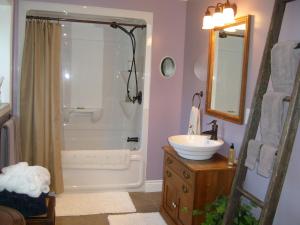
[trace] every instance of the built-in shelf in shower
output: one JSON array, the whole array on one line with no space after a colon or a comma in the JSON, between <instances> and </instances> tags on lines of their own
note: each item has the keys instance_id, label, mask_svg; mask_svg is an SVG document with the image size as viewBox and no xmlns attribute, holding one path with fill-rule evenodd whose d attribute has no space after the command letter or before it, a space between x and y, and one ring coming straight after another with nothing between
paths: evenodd
<instances>
[{"instance_id":1,"label":"built-in shelf in shower","mask_svg":"<svg viewBox=\"0 0 300 225\"><path fill-rule=\"evenodd\" d=\"M102 108L94 108L76 107L64 107L63 113L64 118L64 122L69 122L72 114L87 114L91 116L91 120L92 122L96 122L101 119L102 114L103 110Z\"/></svg>"}]
</instances>

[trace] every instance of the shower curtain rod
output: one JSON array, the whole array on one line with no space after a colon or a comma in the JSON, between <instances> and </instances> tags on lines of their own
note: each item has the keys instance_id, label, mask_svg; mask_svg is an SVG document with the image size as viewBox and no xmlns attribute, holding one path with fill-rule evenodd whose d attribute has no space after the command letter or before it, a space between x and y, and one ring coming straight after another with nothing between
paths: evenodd
<instances>
[{"instance_id":1,"label":"shower curtain rod","mask_svg":"<svg viewBox=\"0 0 300 225\"><path fill-rule=\"evenodd\" d=\"M29 19L34 19L49 20L60 21L73 22L86 23L103 24L110 25L114 22L109 22L93 20L74 19L70 18L63 18L55 17L37 16L31 16L27 15L26 18ZM144 28L147 26L145 25L137 24L121 23L115 22L119 25L124 26L130 26L138 28Z\"/></svg>"}]
</instances>

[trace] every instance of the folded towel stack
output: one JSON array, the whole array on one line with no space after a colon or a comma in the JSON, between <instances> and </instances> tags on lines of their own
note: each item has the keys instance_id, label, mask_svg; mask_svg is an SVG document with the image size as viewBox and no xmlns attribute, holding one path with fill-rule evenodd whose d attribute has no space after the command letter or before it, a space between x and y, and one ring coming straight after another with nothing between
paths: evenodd
<instances>
[{"instance_id":1,"label":"folded towel stack","mask_svg":"<svg viewBox=\"0 0 300 225\"><path fill-rule=\"evenodd\" d=\"M38 198L32 198L25 194L18 194L14 192L9 192L5 190L1 192L0 193L0 205L2 205L8 207L13 208L19 211L23 216L27 218L28 217L36 216L44 214L47 212L47 207L45 199L47 195L47 194L42 193ZM1 225L1 220L0 223Z\"/></svg>"},{"instance_id":2,"label":"folded towel stack","mask_svg":"<svg viewBox=\"0 0 300 225\"><path fill-rule=\"evenodd\" d=\"M45 168L40 166L28 166L28 162L22 162L15 165L9 166L2 169L2 174L0 174L0 191L6 190L10 192L15 192L19 194L25 194L31 197L37 198L43 193L48 193L50 189L49 187L50 183L50 175L49 171Z\"/></svg>"}]
</instances>

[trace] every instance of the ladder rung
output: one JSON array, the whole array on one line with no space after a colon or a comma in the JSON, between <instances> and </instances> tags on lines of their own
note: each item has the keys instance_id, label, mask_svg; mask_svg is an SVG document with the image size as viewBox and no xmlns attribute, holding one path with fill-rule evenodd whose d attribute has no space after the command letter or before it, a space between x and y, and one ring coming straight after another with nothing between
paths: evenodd
<instances>
[{"instance_id":1,"label":"ladder rung","mask_svg":"<svg viewBox=\"0 0 300 225\"><path fill-rule=\"evenodd\" d=\"M239 187L237 187L237 190L245 197L250 200L254 203L261 208L265 207L264 206L264 202L260 200L252 194L249 192Z\"/></svg>"}]
</instances>

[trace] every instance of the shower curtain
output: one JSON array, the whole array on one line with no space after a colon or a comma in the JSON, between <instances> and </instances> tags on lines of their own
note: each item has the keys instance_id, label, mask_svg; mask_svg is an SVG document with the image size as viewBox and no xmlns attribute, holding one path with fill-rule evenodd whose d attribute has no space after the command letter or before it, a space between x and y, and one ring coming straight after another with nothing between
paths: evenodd
<instances>
[{"instance_id":1,"label":"shower curtain","mask_svg":"<svg viewBox=\"0 0 300 225\"><path fill-rule=\"evenodd\" d=\"M61 62L61 28L60 24L41 20L26 20L26 30L23 57L21 77L20 104L20 118L21 140L21 145L23 160L28 162L32 165L40 165L46 167L50 171L51 177L51 188L57 193L63 192L63 186L61 156L62 143L61 124L61 88L60 84Z\"/></svg>"}]
</instances>

